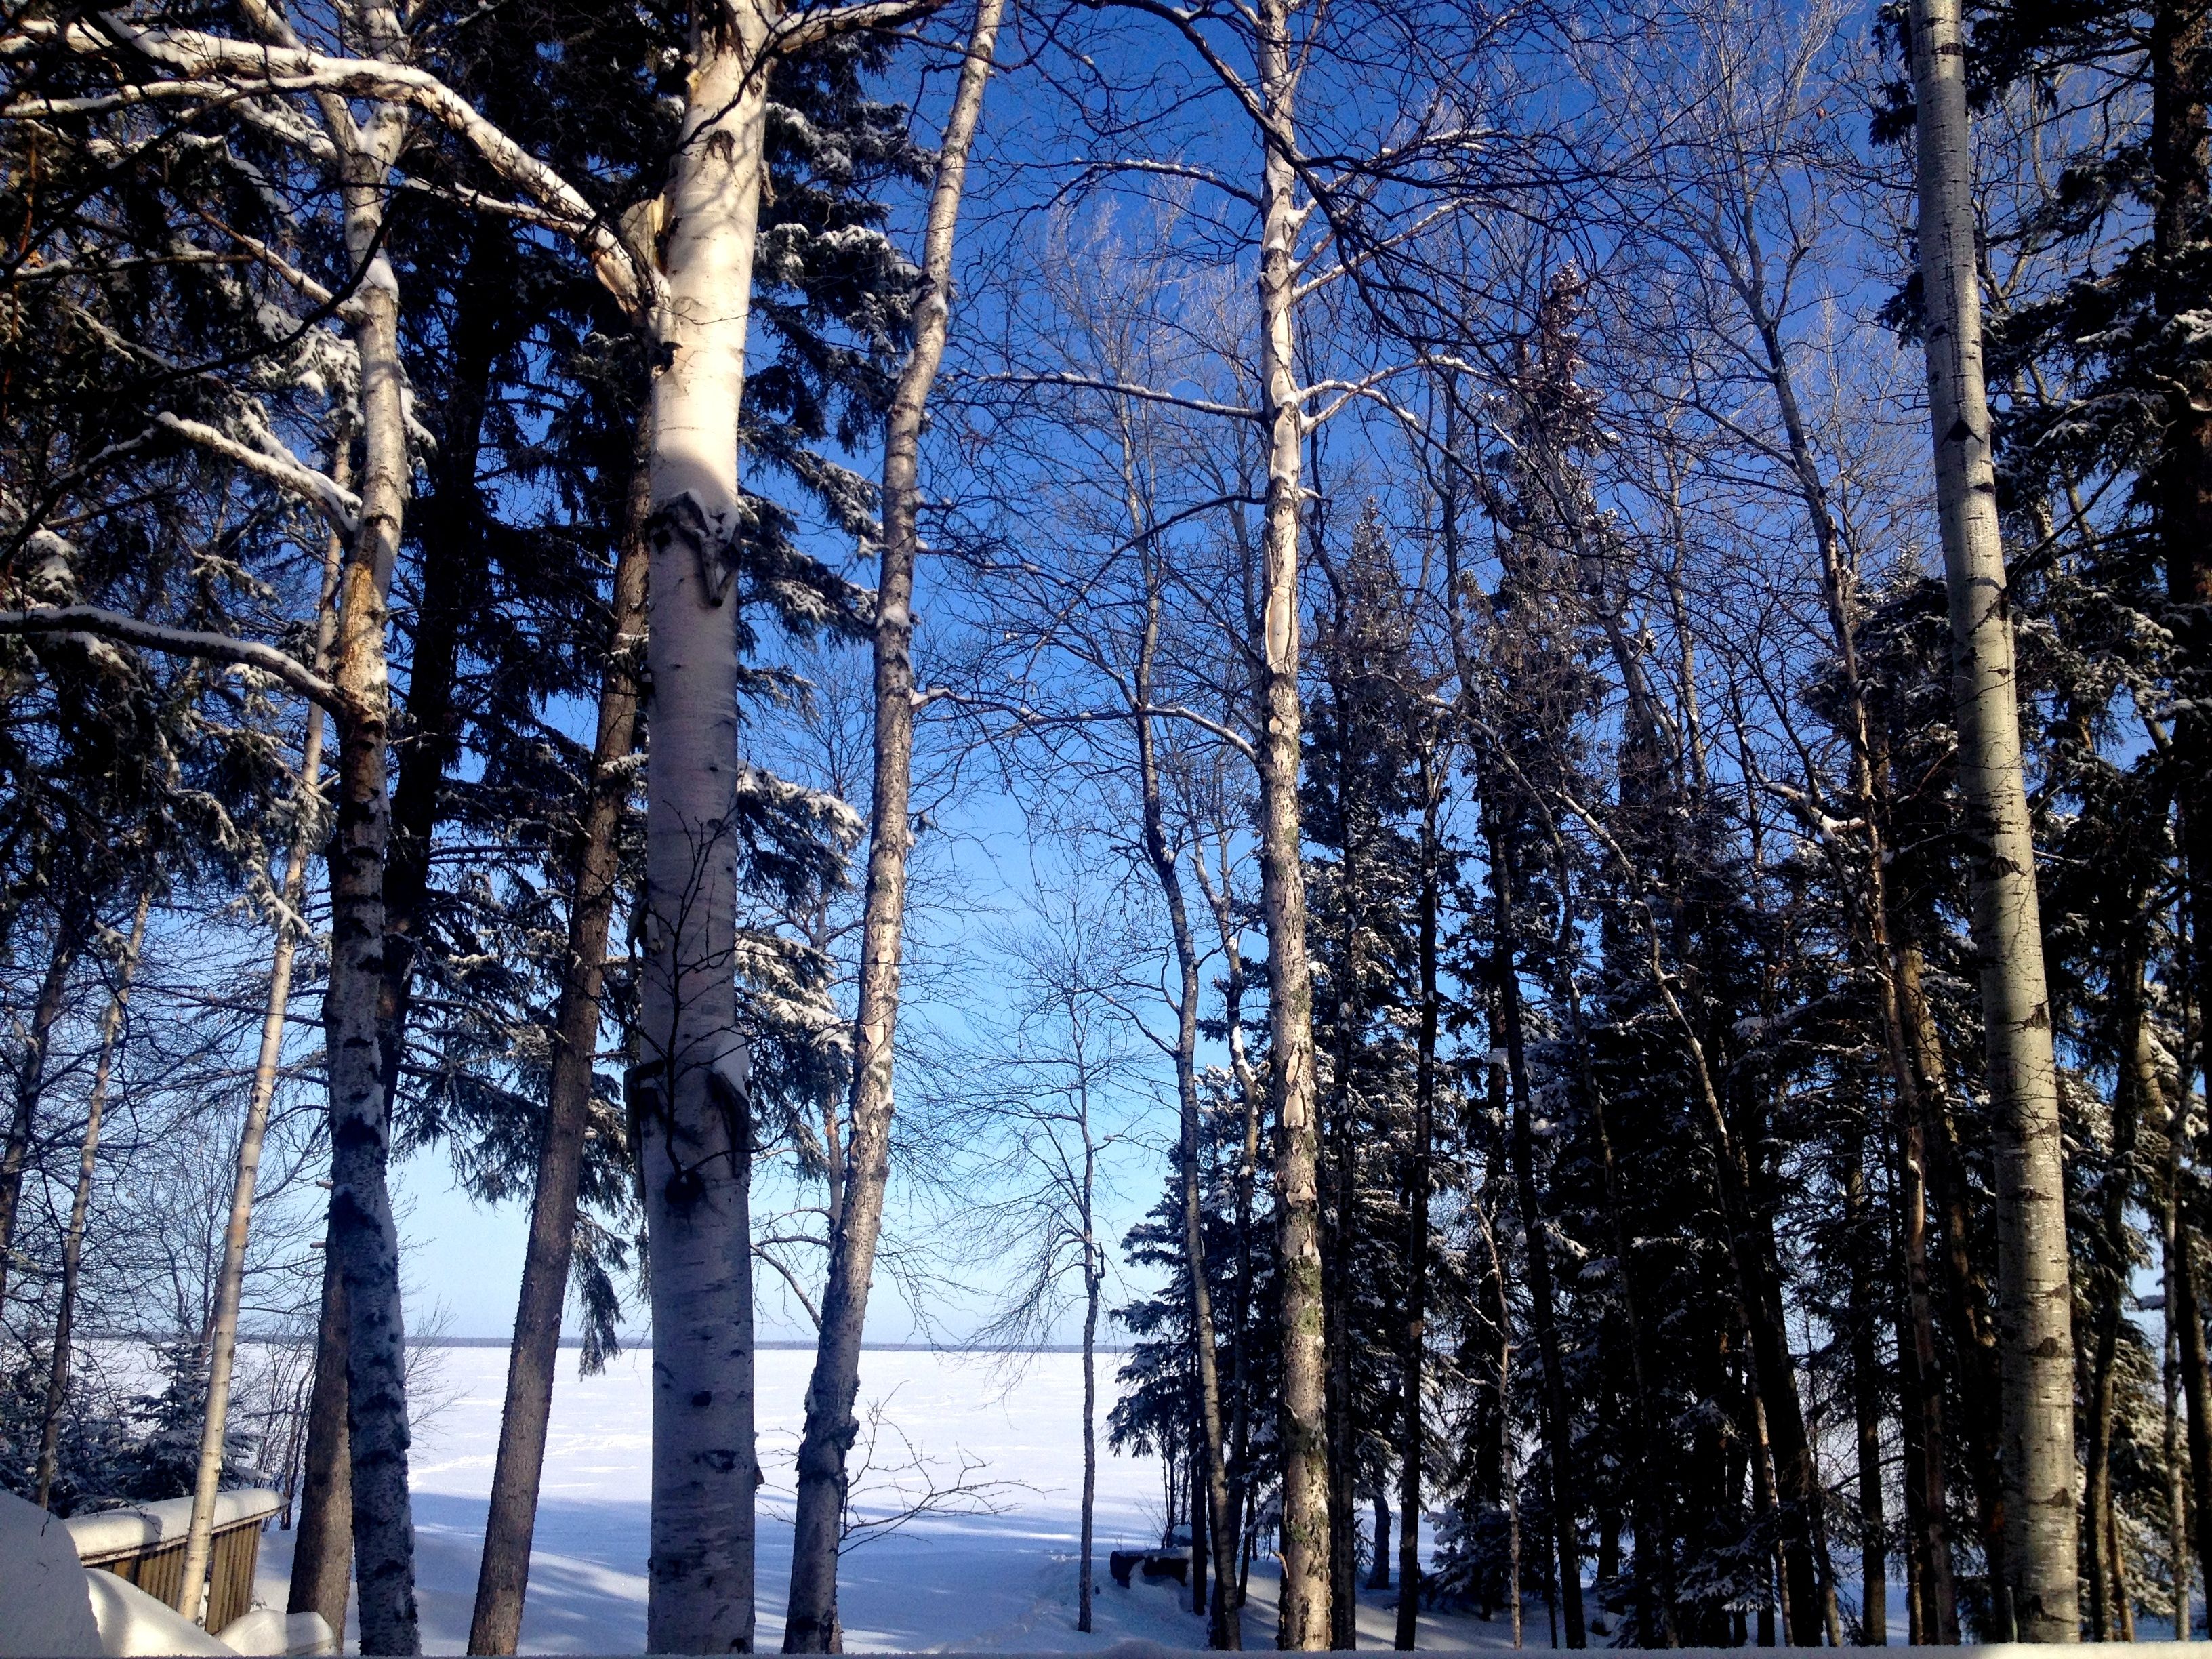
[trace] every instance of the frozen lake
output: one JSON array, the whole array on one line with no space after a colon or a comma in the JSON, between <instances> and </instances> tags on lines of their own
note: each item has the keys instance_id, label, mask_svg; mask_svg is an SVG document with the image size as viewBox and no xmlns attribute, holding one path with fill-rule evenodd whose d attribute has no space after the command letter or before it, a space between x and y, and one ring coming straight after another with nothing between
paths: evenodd
<instances>
[{"instance_id":1,"label":"frozen lake","mask_svg":"<svg viewBox=\"0 0 2212 1659\"><path fill-rule=\"evenodd\" d=\"M1103 1425L1118 1356L1102 1356L1094 1632L1074 1630L1081 1469L1079 1354L1040 1353L1011 1386L989 1357L872 1350L862 1363L862 1443L872 1403L882 1408L878 1467L905 1461L900 1434L947 1480L970 1462L969 1480L1005 1482L996 1515L932 1516L862 1545L845 1559L840 1604L852 1650L1094 1650L1132 1639L1202 1647L1205 1626L1172 1580L1118 1588L1106 1571L1109 1549L1157 1542L1162 1498L1158 1462L1105 1454ZM554 1401L523 1643L526 1652L638 1653L644 1642L650 1450L649 1353L625 1352L596 1378L578 1378L572 1352L564 1352ZM426 1652L465 1651L504 1388L504 1348L444 1349L442 1385L454 1397L419 1438L413 1460L419 1596ZM768 1349L758 1355L757 1405L764 1486L760 1504L758 1651L778 1650L789 1562L793 1466L811 1352ZM1425 1614L1420 1644L1442 1650L1510 1644L1508 1622ZM1255 1563L1244 1634L1248 1648L1273 1646L1273 1583ZM264 1540L262 1599L283 1605L292 1535L272 1532ZM1389 1647L1395 1592L1362 1596L1362 1646ZM1546 1644L1540 1605L1528 1632L1530 1646Z\"/></svg>"}]
</instances>

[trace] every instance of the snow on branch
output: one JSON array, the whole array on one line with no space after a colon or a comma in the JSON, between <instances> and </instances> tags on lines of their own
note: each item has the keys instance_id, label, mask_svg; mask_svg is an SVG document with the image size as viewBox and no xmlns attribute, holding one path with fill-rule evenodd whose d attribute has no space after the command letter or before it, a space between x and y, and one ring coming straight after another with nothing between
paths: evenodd
<instances>
[{"instance_id":1,"label":"snow on branch","mask_svg":"<svg viewBox=\"0 0 2212 1659\"><path fill-rule=\"evenodd\" d=\"M838 35L867 30L886 30L927 15L939 9L944 0L864 0L860 3L820 8L802 7L780 21L769 40L768 50L781 56L800 51Z\"/></svg>"},{"instance_id":2,"label":"snow on branch","mask_svg":"<svg viewBox=\"0 0 2212 1659\"><path fill-rule=\"evenodd\" d=\"M79 634L176 655L230 664L265 673L307 699L345 719L359 712L353 699L325 677L274 646L213 633L171 627L92 605L73 605L0 612L0 635Z\"/></svg>"},{"instance_id":3,"label":"snow on branch","mask_svg":"<svg viewBox=\"0 0 2212 1659\"><path fill-rule=\"evenodd\" d=\"M634 311L647 300L639 265L605 215L556 170L538 159L435 75L408 64L329 56L303 46L240 41L185 27L137 26L118 12L103 12L97 28L78 21L62 26L39 18L20 21L14 34L0 38L0 55L18 51L25 42L58 41L76 52L106 54L120 42L179 78L164 86L191 88L189 94L234 99L263 94L334 94L408 105L429 116L471 146L481 160L533 200L579 245L611 293ZM6 114L31 113L30 106L10 106ZM915 0L898 0L892 11Z\"/></svg>"},{"instance_id":4,"label":"snow on branch","mask_svg":"<svg viewBox=\"0 0 2212 1659\"><path fill-rule=\"evenodd\" d=\"M155 417L156 425L213 453L232 460L246 471L311 502L347 538L357 534L362 502L357 495L284 452L272 434L263 432L261 447L249 446L208 425L164 411Z\"/></svg>"}]
</instances>

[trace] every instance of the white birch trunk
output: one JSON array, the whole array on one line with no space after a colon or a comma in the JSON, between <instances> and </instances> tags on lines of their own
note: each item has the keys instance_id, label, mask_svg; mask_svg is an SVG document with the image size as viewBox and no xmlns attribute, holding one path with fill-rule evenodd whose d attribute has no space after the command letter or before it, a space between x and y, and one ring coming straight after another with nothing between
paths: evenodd
<instances>
[{"instance_id":1,"label":"white birch trunk","mask_svg":"<svg viewBox=\"0 0 2212 1659\"><path fill-rule=\"evenodd\" d=\"M1289 0L1263 0L1256 12L1260 91L1264 112L1263 219L1259 278L1261 392L1268 442L1261 619L1265 726L1258 745L1263 915L1268 939L1272 1101L1278 1139L1278 1220L1282 1382L1279 1431L1284 1453L1279 1648L1322 1649L1329 1641L1329 1536L1321 1255L1319 1243L1315 1067L1298 787L1300 738L1298 572L1304 422L1295 355L1295 246L1305 214L1295 204L1296 172L1283 148L1291 131L1297 76L1289 39Z\"/></svg>"},{"instance_id":2,"label":"white birch trunk","mask_svg":"<svg viewBox=\"0 0 2212 1659\"><path fill-rule=\"evenodd\" d=\"M774 18L760 3L741 3L696 19L684 138L666 189L659 252L665 276L652 324L659 357L653 387L647 855L641 1047L634 1081L652 1281L653 1440L647 1646L654 1653L749 1652L753 1646L756 1455L748 1194L750 1136L742 1044L733 1030L737 638L726 555L740 514L738 438L767 111L765 49Z\"/></svg>"},{"instance_id":3,"label":"white birch trunk","mask_svg":"<svg viewBox=\"0 0 2212 1659\"><path fill-rule=\"evenodd\" d=\"M807 1392L805 1431L798 1454L794 1543L783 1651L842 1651L836 1583L849 1451L859 1430L854 1412L864 1322L887 1182L904 903L912 837L908 813L913 743L912 593L918 544L918 447L927 405L949 331L954 239L969 156L992 63L1005 0L981 0L940 149L924 239L926 286L915 307L913 340L887 422L884 474L884 527L874 631L874 767L848 1164L836 1217L816 1359Z\"/></svg>"},{"instance_id":4,"label":"white birch trunk","mask_svg":"<svg viewBox=\"0 0 2212 1659\"><path fill-rule=\"evenodd\" d=\"M343 153L347 255L366 270L353 336L361 361L362 473L360 529L342 570L331 675L349 708L339 723L334 830L328 847L333 939L325 1010L332 1152L331 1226L347 1299L349 1434L354 1539L362 1652L408 1655L418 1651L398 1244L388 1185L392 1106L383 1078L379 1004L386 941L383 874L389 839L388 745L391 696L386 645L389 591L398 555L412 470L404 417L405 377L398 344L400 301L396 276L379 252L385 206L385 175L405 135L406 114L393 106L378 106L366 128L356 127L341 100L325 100L325 118ZM386 12L368 12L385 51L397 52L398 24Z\"/></svg>"},{"instance_id":5,"label":"white birch trunk","mask_svg":"<svg viewBox=\"0 0 2212 1659\"><path fill-rule=\"evenodd\" d=\"M2010 1627L1999 1605L1998 1635L2031 1642L2078 1640L2073 1348L2058 1097L2039 921L2034 852L2023 783L2012 624L1997 513L1978 284L1975 202L1960 0L1913 0L1911 10L1912 67L1917 112L1918 241L1939 510L1950 603L1959 769L1970 844L1973 944L1980 963L1989 1087L1996 1121L1996 1192L1999 1241L1998 1323L2002 1374L2001 1462Z\"/></svg>"},{"instance_id":6,"label":"white birch trunk","mask_svg":"<svg viewBox=\"0 0 2212 1659\"><path fill-rule=\"evenodd\" d=\"M303 900L306 871L320 825L320 778L325 726L323 709L310 704L307 712L296 792L296 818L282 884L259 1050L237 1155L211 1333L209 1388L182 1574L195 1617L210 1569L215 1503L220 1482L234 1363L246 1252L264 1139L281 1060L298 938L293 923ZM333 635L331 605L336 592L343 544L334 536L330 540L318 616L317 672L326 672ZM350 459L342 439L333 474L343 488Z\"/></svg>"}]
</instances>

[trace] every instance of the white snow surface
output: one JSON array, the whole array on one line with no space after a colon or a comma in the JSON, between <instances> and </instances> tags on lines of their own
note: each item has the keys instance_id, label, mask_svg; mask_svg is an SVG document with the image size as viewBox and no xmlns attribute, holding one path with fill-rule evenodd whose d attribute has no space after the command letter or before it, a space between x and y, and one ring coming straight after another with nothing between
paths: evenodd
<instances>
[{"instance_id":1,"label":"white snow surface","mask_svg":"<svg viewBox=\"0 0 2212 1659\"><path fill-rule=\"evenodd\" d=\"M867 1351L861 1367L862 1443L871 1402L883 1407L877 1465L904 1462L900 1434L947 1480L965 1459L981 1463L970 1479L1020 1484L1000 1493L1000 1515L929 1516L848 1553L842 1567L841 1609L851 1651L1097 1651L1130 1639L1202 1648L1205 1622L1188 1610L1188 1591L1168 1579L1117 1587L1107 1570L1110 1549L1154 1545L1160 1534L1160 1473L1157 1460L1109 1455L1103 1430L1119 1356L1101 1354L1094 1632L1075 1631L1081 1478L1081 1356L1069 1352L1029 1355L1018 1378L1006 1378L992 1358L917 1351ZM522 1643L525 1653L639 1653L645 1637L650 1448L649 1352L623 1354L599 1377L580 1378L567 1352L555 1392ZM507 1358L503 1348L444 1350L442 1387L457 1396L418 1436L412 1459L418 1593L426 1653L465 1652L496 1443ZM757 1651L778 1650L789 1566L793 1468L811 1351L763 1350L757 1356L757 1408L762 1465ZM1509 1621L1425 1612L1419 1626L1424 1650L1510 1646ZM1273 1569L1255 1562L1243 1638L1248 1649L1273 1646ZM272 1530L264 1537L258 1593L264 1602L283 1606L294 1534ZM1362 1646L1389 1647L1395 1591L1362 1592ZM1530 1607L1529 1645L1545 1644L1544 1608Z\"/></svg>"}]
</instances>

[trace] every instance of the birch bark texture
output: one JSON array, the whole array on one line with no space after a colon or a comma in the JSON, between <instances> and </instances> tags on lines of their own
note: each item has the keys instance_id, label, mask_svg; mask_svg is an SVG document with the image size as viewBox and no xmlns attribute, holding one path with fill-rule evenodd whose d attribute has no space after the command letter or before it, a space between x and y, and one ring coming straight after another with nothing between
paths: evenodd
<instances>
[{"instance_id":1,"label":"birch bark texture","mask_svg":"<svg viewBox=\"0 0 2212 1659\"><path fill-rule=\"evenodd\" d=\"M904 911L913 835L909 817L915 705L913 585L919 546L919 445L927 408L948 337L952 293L952 254L967 167L1004 12L1004 0L979 0L938 159L924 234L924 286L914 303L911 343L886 422L883 489L883 529L872 638L874 720L870 839L846 1164L797 1461L793 1552L783 1651L842 1651L836 1578L850 1450L859 1431L854 1413L861 1340L888 1178Z\"/></svg>"},{"instance_id":2,"label":"birch bark texture","mask_svg":"<svg viewBox=\"0 0 2212 1659\"><path fill-rule=\"evenodd\" d=\"M1302 451L1306 432L1295 353L1296 244L1310 208L1300 208L1291 146L1298 70L1291 46L1291 0L1261 0L1254 11L1263 162L1259 274L1261 412L1267 449L1260 627L1264 726L1258 745L1263 921L1268 940L1270 1095L1278 1145L1277 1240L1282 1375L1278 1428L1283 1458L1279 1647L1286 1650L1326 1648L1331 1630L1325 1364L1317 1172L1316 1095L1300 810L1299 580Z\"/></svg>"},{"instance_id":3,"label":"birch bark texture","mask_svg":"<svg viewBox=\"0 0 2212 1659\"><path fill-rule=\"evenodd\" d=\"M647 881L641 1048L629 1092L639 1147L652 1287L653 1442L647 1650L660 1653L750 1652L754 1645L756 1462L749 1198L750 1127L742 1043L733 1028L737 637L728 555L741 520L738 433L763 159L770 13L760 4L696 9L687 112L665 195L658 252L665 273L650 322L657 356L652 391Z\"/></svg>"},{"instance_id":4,"label":"birch bark texture","mask_svg":"<svg viewBox=\"0 0 2212 1659\"><path fill-rule=\"evenodd\" d=\"M335 1231L326 1223L314 1373L302 1462L300 1509L287 1601L287 1612L319 1612L333 1631L343 1631L349 1598L353 1552L345 1349L348 1320L342 1272L333 1247Z\"/></svg>"},{"instance_id":5,"label":"birch bark texture","mask_svg":"<svg viewBox=\"0 0 2212 1659\"><path fill-rule=\"evenodd\" d=\"M1995 1113L2003 1540L2011 1629L1999 1607L1998 1634L2027 1641L2075 1642L2079 1635L2071 1299L2063 1185L2061 1127L2031 829L2023 782L2012 623L1997 512L1978 292L1974 186L1960 0L1911 0L1911 52L1916 101L1919 258L1939 511L1949 599L1960 780L1967 816L1973 945L1979 962L1990 1091Z\"/></svg>"},{"instance_id":6,"label":"birch bark texture","mask_svg":"<svg viewBox=\"0 0 2212 1659\"><path fill-rule=\"evenodd\" d=\"M332 939L325 1010L332 1159L331 1231L347 1296L349 1444L361 1647L365 1654L410 1655L419 1651L398 1234L387 1185L392 1106L384 1082L378 1005L385 945L384 868L390 830L388 764L391 694L386 647L390 588L398 559L411 471L405 415L408 390L399 344L400 294L396 275L380 252L386 207L385 176L405 136L408 118L398 105L379 105L363 129L340 98L324 99L325 118L342 154L346 251L356 269L365 269L354 337L360 360L361 525L341 574L331 676L349 712L340 720L335 829L328 848ZM370 13L387 48L398 51L398 21L381 9Z\"/></svg>"},{"instance_id":7,"label":"birch bark texture","mask_svg":"<svg viewBox=\"0 0 2212 1659\"><path fill-rule=\"evenodd\" d=\"M321 823L320 778L325 734L325 711L312 703L307 706L295 801L295 823L276 908L270 970L257 1061L236 1158L211 1328L209 1385L181 1579L195 1595L207 1577L211 1559L214 1509L222 1468L246 1250L263 1146L282 1057L307 870ZM334 637L333 605L343 562L343 540L334 534L326 542L325 574L317 611L316 672L326 672ZM334 481L343 488L349 478L349 446L342 434L333 466Z\"/></svg>"}]
</instances>

